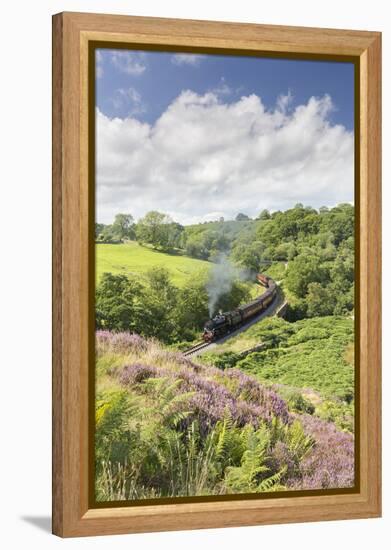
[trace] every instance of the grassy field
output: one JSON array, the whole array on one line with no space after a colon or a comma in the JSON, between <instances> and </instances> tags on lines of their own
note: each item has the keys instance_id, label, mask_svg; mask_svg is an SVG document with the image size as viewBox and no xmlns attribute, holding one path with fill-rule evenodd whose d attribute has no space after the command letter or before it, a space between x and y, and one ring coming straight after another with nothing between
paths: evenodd
<instances>
[{"instance_id":1,"label":"grassy field","mask_svg":"<svg viewBox=\"0 0 391 550\"><path fill-rule=\"evenodd\" d=\"M108 272L115 274L136 275L142 275L152 268L163 267L169 270L171 275L172 283L178 287L183 287L192 276L197 276L209 270L212 265L210 262L179 255L163 253L150 248L141 246L134 242L130 242L125 244L96 244L96 270L97 282L99 282L103 273ZM255 298L267 290L255 282L249 286L251 299Z\"/></svg>"},{"instance_id":2,"label":"grassy field","mask_svg":"<svg viewBox=\"0 0 391 550\"><path fill-rule=\"evenodd\" d=\"M211 264L209 262L178 255L168 254L156 251L150 248L140 246L133 242L124 244L96 244L96 274L98 283L104 272L109 272L114 274L137 275L142 275L153 267L164 267L170 271L172 277L172 281L177 287L182 287L191 276L209 270Z\"/></svg>"}]
</instances>

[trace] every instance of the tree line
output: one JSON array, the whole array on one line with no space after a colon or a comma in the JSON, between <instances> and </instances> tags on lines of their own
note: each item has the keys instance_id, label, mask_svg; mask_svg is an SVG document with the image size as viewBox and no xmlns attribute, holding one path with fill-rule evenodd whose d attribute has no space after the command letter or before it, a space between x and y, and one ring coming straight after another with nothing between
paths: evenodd
<instances>
[{"instance_id":1,"label":"tree line","mask_svg":"<svg viewBox=\"0 0 391 550\"><path fill-rule=\"evenodd\" d=\"M142 245L150 245L155 248L165 251L169 251L176 248L184 250L190 256L208 260L213 251L228 250L231 241L230 236L232 229L225 221L223 217L215 222L207 222L190 226L184 226L176 222L167 214L157 211L150 211L136 223L131 214L120 213L116 215L112 224L95 223L95 238L98 243L119 243L129 240L135 240ZM251 218L245 214L239 213L233 222L252 222ZM256 220L270 219L270 212L264 209ZM197 239L199 225L202 229L201 233L205 233L201 240ZM225 227L221 232L221 225ZM225 237L224 233L229 233Z\"/></svg>"}]
</instances>

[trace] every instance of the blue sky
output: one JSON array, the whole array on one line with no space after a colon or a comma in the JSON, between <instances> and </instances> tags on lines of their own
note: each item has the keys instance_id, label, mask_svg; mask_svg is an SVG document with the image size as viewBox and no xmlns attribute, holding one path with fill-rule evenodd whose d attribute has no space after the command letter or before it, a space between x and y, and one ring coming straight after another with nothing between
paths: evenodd
<instances>
[{"instance_id":1,"label":"blue sky","mask_svg":"<svg viewBox=\"0 0 391 550\"><path fill-rule=\"evenodd\" d=\"M162 209L183 224L222 217L233 217L238 209L252 216L264 207L274 210L287 208L299 201L317 207L353 200L354 65L346 63L226 56L180 54L101 49L96 52L97 159L97 208L100 221L109 222L116 212L130 210L136 219L151 209Z\"/></svg>"},{"instance_id":2,"label":"blue sky","mask_svg":"<svg viewBox=\"0 0 391 550\"><path fill-rule=\"evenodd\" d=\"M173 53L157 52L134 53L140 69L130 74L112 62L113 50L99 50L102 58L99 64L103 77L97 79L97 105L102 112L110 117L126 117L129 113L129 105L125 101L120 105L115 103L116 90L132 87L142 96L146 112L135 114L138 119L153 123L182 90L190 89L200 94L219 88L224 84L232 90L228 101L238 100L242 95L256 94L261 97L266 106L272 107L280 94L287 94L289 90L293 97L292 107L306 102L312 96L322 96L327 94L332 97L335 109L329 117L332 122L344 125L350 131L354 126L354 67L352 63L327 62L229 56L199 55L191 62L174 63Z\"/></svg>"}]
</instances>

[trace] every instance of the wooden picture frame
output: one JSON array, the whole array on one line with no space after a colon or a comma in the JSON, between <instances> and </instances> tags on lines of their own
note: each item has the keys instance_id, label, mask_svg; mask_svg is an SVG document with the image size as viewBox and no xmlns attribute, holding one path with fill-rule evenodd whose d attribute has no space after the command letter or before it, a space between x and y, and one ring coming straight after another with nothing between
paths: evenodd
<instances>
[{"instance_id":1,"label":"wooden picture frame","mask_svg":"<svg viewBox=\"0 0 391 550\"><path fill-rule=\"evenodd\" d=\"M381 374L381 248L381 34L377 32L307 28L74 13L62 13L53 16L53 533L63 537L255 525L294 522L379 517L381 513ZM358 401L359 443L359 485L356 491L282 497L271 494L262 499L240 499L215 502L198 502L105 507L90 507L89 449L93 443L89 429L89 418L94 412L90 389L92 383L89 352L93 295L90 286L92 228L90 171L91 153L89 145L91 118L89 114L89 44L102 42L135 45L172 51L235 52L250 55L266 53L281 57L294 56L311 59L350 59L357 65L357 75L359 135L356 139L356 175L359 181L359 248L356 252L361 284L356 295L359 305L357 320L360 338L356 346L360 364Z\"/></svg>"}]
</instances>

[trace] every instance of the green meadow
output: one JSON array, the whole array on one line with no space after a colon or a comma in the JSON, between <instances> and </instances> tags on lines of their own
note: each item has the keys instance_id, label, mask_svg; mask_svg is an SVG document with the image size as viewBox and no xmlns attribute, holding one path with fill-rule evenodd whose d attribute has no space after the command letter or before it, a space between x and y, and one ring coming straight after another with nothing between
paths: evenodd
<instances>
[{"instance_id":1,"label":"green meadow","mask_svg":"<svg viewBox=\"0 0 391 550\"><path fill-rule=\"evenodd\" d=\"M128 242L123 244L96 244L96 273L98 284L103 273L108 272L114 274L133 275L138 275L142 276L152 268L163 267L170 272L172 283L179 287L183 287L188 280L193 276L197 276L210 269L210 262L175 254L164 253L145 246L141 246L135 242Z\"/></svg>"}]
</instances>

